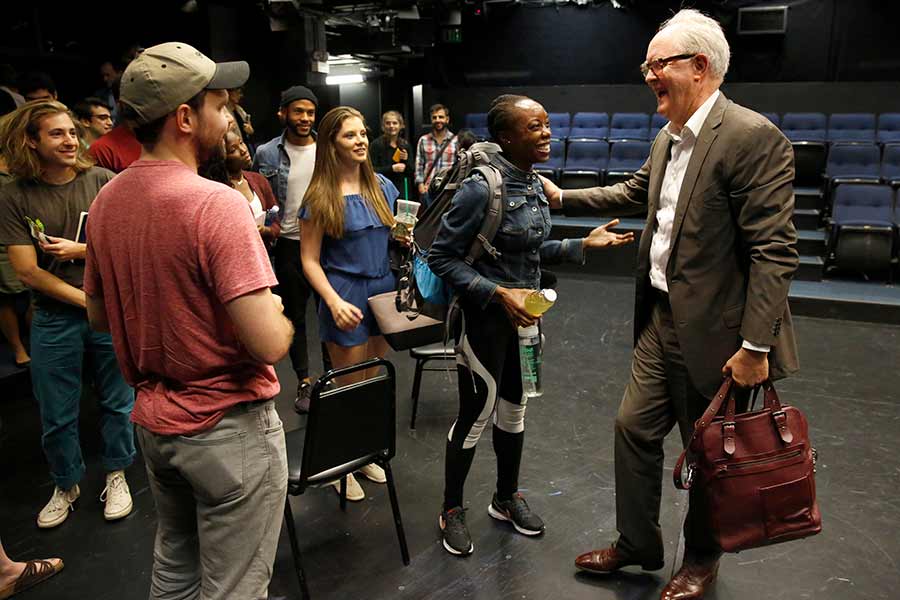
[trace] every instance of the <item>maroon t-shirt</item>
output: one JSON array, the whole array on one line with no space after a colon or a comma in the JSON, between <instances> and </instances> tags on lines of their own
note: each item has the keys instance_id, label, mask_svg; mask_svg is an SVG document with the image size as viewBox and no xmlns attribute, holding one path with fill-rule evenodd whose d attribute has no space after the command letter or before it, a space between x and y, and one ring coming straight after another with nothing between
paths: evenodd
<instances>
[{"instance_id":1,"label":"maroon t-shirt","mask_svg":"<svg viewBox=\"0 0 900 600\"><path fill-rule=\"evenodd\" d=\"M98 165L119 174L132 163L140 158L142 147L130 129L123 125L119 125L92 143L88 151L94 158Z\"/></svg>"},{"instance_id":2,"label":"maroon t-shirt","mask_svg":"<svg viewBox=\"0 0 900 600\"><path fill-rule=\"evenodd\" d=\"M165 435L198 433L214 426L229 408L239 403L274 397L281 390L273 367L254 360L240 342L224 305L229 301L277 283L247 200L237 191L199 176L180 161L138 161L103 188L89 210L84 288L87 294L104 300L115 349L125 380L137 389L132 421L155 433Z\"/></svg>"}]
</instances>

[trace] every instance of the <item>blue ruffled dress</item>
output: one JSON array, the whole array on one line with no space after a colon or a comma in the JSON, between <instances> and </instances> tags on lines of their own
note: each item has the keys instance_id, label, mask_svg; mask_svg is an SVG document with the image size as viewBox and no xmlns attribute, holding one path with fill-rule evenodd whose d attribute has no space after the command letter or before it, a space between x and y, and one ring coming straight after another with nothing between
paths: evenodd
<instances>
[{"instance_id":1,"label":"blue ruffled dress","mask_svg":"<svg viewBox=\"0 0 900 600\"><path fill-rule=\"evenodd\" d=\"M367 302L368 297L396 289L396 280L390 269L388 249L390 228L383 224L361 195L344 195L344 236L339 239L324 235L320 256L320 262L330 284L342 299L354 305L362 311L363 318L359 326L349 332L340 330L337 326L328 307L320 300L318 308L319 331L321 340L347 347L363 344L371 337L382 335ZM393 183L379 173L378 178L392 214L399 193ZM310 216L306 207L301 207L297 217L304 221Z\"/></svg>"}]
</instances>

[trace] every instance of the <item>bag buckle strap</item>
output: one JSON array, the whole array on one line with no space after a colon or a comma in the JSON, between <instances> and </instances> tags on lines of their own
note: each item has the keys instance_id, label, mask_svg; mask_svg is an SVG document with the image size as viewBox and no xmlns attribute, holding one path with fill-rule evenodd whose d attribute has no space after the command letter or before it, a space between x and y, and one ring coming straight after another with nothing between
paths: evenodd
<instances>
[{"instance_id":1,"label":"bag buckle strap","mask_svg":"<svg viewBox=\"0 0 900 600\"><path fill-rule=\"evenodd\" d=\"M735 436L736 422L723 422L723 446L725 453L730 456L733 455L736 449Z\"/></svg>"},{"instance_id":2,"label":"bag buckle strap","mask_svg":"<svg viewBox=\"0 0 900 600\"><path fill-rule=\"evenodd\" d=\"M781 440L786 444L790 444L793 439L793 435L788 426L786 413L782 410L772 412L772 417L775 422Z\"/></svg>"}]
</instances>

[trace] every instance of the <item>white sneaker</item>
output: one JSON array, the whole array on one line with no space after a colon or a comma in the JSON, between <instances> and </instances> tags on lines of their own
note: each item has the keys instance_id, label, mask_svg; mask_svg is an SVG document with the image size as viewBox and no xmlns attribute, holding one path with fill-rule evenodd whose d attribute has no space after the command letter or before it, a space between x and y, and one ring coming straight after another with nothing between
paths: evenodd
<instances>
[{"instance_id":1,"label":"white sneaker","mask_svg":"<svg viewBox=\"0 0 900 600\"><path fill-rule=\"evenodd\" d=\"M63 490L57 485L50 500L47 504L40 512L37 519L37 523L38 527L48 529L58 526L66 520L70 511L75 510L73 505L80 495L80 490L77 484L68 490Z\"/></svg>"},{"instance_id":2,"label":"white sneaker","mask_svg":"<svg viewBox=\"0 0 900 600\"><path fill-rule=\"evenodd\" d=\"M363 489L352 473L347 475L347 490L346 494L347 500L354 501L361 501L366 497ZM340 479L330 483L339 495L340 493Z\"/></svg>"},{"instance_id":3,"label":"white sneaker","mask_svg":"<svg viewBox=\"0 0 900 600\"><path fill-rule=\"evenodd\" d=\"M386 476L384 470L378 465L374 463L369 464L364 466L357 471L370 480L376 483L383 484L387 482Z\"/></svg>"},{"instance_id":4,"label":"white sneaker","mask_svg":"<svg viewBox=\"0 0 900 600\"><path fill-rule=\"evenodd\" d=\"M104 518L109 521L120 519L130 514L133 508L133 503L128 484L126 481L124 471L120 470L106 474L106 486L100 496L100 500L105 503L104 514Z\"/></svg>"}]
</instances>

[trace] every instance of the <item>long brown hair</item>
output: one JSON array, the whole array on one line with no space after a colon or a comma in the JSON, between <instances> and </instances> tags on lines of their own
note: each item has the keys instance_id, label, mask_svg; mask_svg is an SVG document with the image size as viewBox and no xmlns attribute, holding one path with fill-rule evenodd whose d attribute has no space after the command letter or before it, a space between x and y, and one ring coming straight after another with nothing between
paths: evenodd
<instances>
[{"instance_id":1,"label":"long brown hair","mask_svg":"<svg viewBox=\"0 0 900 600\"><path fill-rule=\"evenodd\" d=\"M315 166L310 184L303 199L303 205L308 208L309 219L321 227L327 235L333 238L343 238L345 204L339 177L339 160L336 152L335 141L345 119L357 117L366 125L362 113L351 107L341 106L329 111L321 121L316 142ZM394 219L369 158L359 166L360 194L374 211L382 223L387 226L393 225Z\"/></svg>"},{"instance_id":2,"label":"long brown hair","mask_svg":"<svg viewBox=\"0 0 900 600\"><path fill-rule=\"evenodd\" d=\"M20 179L27 180L39 180L42 172L40 159L36 151L27 144L27 139L38 140L41 121L47 117L62 113L69 115L74 124L78 121L65 105L57 101L47 100L40 100L27 103L0 119L0 146L7 161L9 173ZM76 173L81 173L92 167L94 163L79 141L76 145L76 162L73 168Z\"/></svg>"}]
</instances>

